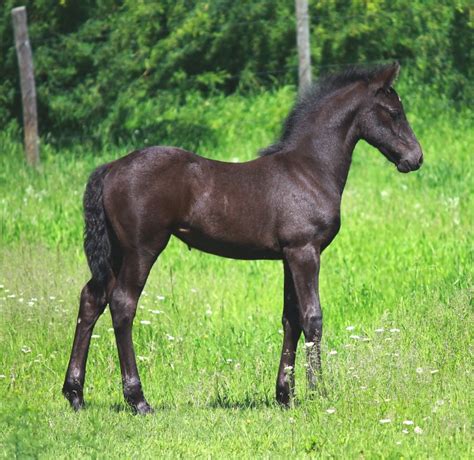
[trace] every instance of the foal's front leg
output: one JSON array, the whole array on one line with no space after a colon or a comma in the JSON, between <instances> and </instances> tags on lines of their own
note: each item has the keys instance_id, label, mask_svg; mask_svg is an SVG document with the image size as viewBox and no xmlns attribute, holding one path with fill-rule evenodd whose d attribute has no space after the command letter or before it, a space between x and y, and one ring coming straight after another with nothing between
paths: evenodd
<instances>
[{"instance_id":1,"label":"foal's front leg","mask_svg":"<svg viewBox=\"0 0 474 460\"><path fill-rule=\"evenodd\" d=\"M301 333L297 300L295 289L291 273L287 263L284 260L284 305L282 321L284 336L276 387L276 398L279 403L286 406L289 405L290 401L293 396L294 384L294 369L297 346Z\"/></svg>"},{"instance_id":2,"label":"foal's front leg","mask_svg":"<svg viewBox=\"0 0 474 460\"><path fill-rule=\"evenodd\" d=\"M306 246L295 248L289 248L285 250L285 257L292 275L298 302L299 316L305 338L308 362L307 373L308 381L310 389L314 389L316 382L316 378L315 373L321 375L321 366L320 347L322 335L322 329L323 325L322 312L319 299L319 291L318 280L320 264L320 252L318 248L311 244L304 245Z\"/></svg>"}]
</instances>

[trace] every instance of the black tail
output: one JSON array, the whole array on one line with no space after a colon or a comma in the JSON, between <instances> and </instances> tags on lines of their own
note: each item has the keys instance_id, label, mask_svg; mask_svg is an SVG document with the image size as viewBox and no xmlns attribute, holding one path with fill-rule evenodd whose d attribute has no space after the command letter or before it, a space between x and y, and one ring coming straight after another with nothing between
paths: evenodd
<instances>
[{"instance_id":1,"label":"black tail","mask_svg":"<svg viewBox=\"0 0 474 460\"><path fill-rule=\"evenodd\" d=\"M112 274L111 261L111 246L107 221L103 204L103 190L104 178L110 166L106 164L99 167L92 173L87 184L83 199L85 221L84 248L88 263L94 280L98 286L105 289Z\"/></svg>"}]
</instances>

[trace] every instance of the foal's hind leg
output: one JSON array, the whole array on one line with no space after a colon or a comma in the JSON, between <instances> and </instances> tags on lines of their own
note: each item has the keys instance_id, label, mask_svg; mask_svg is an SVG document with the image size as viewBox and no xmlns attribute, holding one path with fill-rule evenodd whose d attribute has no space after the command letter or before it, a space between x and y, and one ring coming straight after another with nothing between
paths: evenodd
<instances>
[{"instance_id":1,"label":"foal's hind leg","mask_svg":"<svg viewBox=\"0 0 474 460\"><path fill-rule=\"evenodd\" d=\"M283 343L279 368L276 387L276 398L279 403L286 406L290 403L290 400L293 395L294 385L294 367L298 341L302 331L299 319L298 304L293 279L286 260L284 263L284 306L282 320L284 334Z\"/></svg>"},{"instance_id":2,"label":"foal's hind leg","mask_svg":"<svg viewBox=\"0 0 474 460\"><path fill-rule=\"evenodd\" d=\"M107 302L105 290L97 285L92 279L84 287L81 293L80 305L75 334L71 355L63 387L63 394L67 398L74 409L78 410L84 406L83 391L85 376L85 370L90 341L93 329L99 317L103 312L106 306Z\"/></svg>"},{"instance_id":3,"label":"foal's hind leg","mask_svg":"<svg viewBox=\"0 0 474 460\"><path fill-rule=\"evenodd\" d=\"M132 327L137 307L138 300L142 291L151 268L157 256L165 247L169 238L169 235L164 238L159 251L146 251L129 253L125 255L120 273L110 301L110 306L121 368L124 398L136 412L144 414L152 411L144 396L138 372L132 338Z\"/></svg>"}]
</instances>

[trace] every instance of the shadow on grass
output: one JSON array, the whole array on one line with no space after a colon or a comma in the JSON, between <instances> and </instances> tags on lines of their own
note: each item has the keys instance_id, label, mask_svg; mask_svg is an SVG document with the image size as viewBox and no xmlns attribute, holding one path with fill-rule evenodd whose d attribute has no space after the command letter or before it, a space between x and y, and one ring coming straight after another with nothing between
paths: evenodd
<instances>
[{"instance_id":1,"label":"shadow on grass","mask_svg":"<svg viewBox=\"0 0 474 460\"><path fill-rule=\"evenodd\" d=\"M241 399L233 399L229 398L224 395L219 395L212 399L207 403L205 407L213 409L249 409L274 408L278 408L280 407L275 400L265 396L257 397L259 396L253 397L248 395Z\"/></svg>"}]
</instances>

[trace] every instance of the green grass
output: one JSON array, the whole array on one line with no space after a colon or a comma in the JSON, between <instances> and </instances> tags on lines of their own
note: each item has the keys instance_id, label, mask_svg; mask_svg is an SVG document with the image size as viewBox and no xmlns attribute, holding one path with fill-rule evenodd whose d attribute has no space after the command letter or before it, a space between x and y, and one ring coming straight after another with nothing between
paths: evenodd
<instances>
[{"instance_id":1,"label":"green grass","mask_svg":"<svg viewBox=\"0 0 474 460\"><path fill-rule=\"evenodd\" d=\"M145 394L157 413L147 417L134 417L122 402L120 372L108 310L99 321L91 347L85 391L87 410L75 415L60 394L71 345L80 290L89 277L81 247L82 230L81 195L88 173L96 165L127 152L110 146L100 153L80 148L58 151L44 144L42 171L33 173L22 165L20 144L12 140L12 132L0 135L0 205L2 242L0 252L0 455L6 458L120 457L131 458L181 457L245 457L472 458L473 376L472 243L472 144L471 113L434 112L421 105L408 114L425 151L425 165L416 173L401 176L378 152L364 144L358 146L343 201L341 233L322 257L321 295L325 318L323 358L327 396L310 398L305 392L303 352L297 360L297 401L291 410L282 410L272 402L281 343L282 266L277 262L248 262L227 260L189 250L173 240L154 268L141 299L133 335ZM212 158L245 160L254 156L257 148L270 142L291 100L291 90L286 90L248 100L236 97L216 101L210 108L209 124L226 130L210 143L201 142L199 152Z\"/></svg>"}]
</instances>

